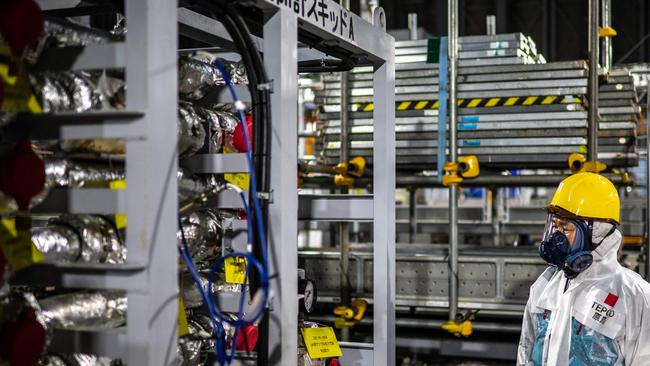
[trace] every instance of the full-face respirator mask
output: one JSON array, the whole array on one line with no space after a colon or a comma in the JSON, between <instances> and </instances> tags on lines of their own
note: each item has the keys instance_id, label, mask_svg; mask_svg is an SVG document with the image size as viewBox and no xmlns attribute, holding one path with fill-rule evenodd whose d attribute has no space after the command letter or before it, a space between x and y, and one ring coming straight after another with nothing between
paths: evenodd
<instances>
[{"instance_id":1,"label":"full-face respirator mask","mask_svg":"<svg viewBox=\"0 0 650 366\"><path fill-rule=\"evenodd\" d=\"M556 213L549 213L542 240L539 246L539 254L546 262L563 270L568 278L573 278L591 266L593 262L592 251L603 242L596 243L592 243L593 221L586 221L578 219L571 219L560 215ZM605 237L610 235L614 231L615 227L613 227Z\"/></svg>"}]
</instances>

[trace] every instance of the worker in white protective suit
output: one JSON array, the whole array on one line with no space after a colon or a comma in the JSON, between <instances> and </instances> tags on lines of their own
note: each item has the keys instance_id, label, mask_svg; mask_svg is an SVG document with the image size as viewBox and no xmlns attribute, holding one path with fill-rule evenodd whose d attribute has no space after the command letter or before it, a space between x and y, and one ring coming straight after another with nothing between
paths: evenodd
<instances>
[{"instance_id":1,"label":"worker in white protective suit","mask_svg":"<svg viewBox=\"0 0 650 366\"><path fill-rule=\"evenodd\" d=\"M627 365L625 366L650 365L650 285L638 274L620 265L617 260L617 252L622 240L622 234L616 228L620 221L620 204L617 190L609 180L600 175L592 173L577 173L563 180L554 195L548 210L548 221L539 249L541 257L550 265L530 288L530 295L525 310L518 352L517 365L582 366Z\"/></svg>"}]
</instances>

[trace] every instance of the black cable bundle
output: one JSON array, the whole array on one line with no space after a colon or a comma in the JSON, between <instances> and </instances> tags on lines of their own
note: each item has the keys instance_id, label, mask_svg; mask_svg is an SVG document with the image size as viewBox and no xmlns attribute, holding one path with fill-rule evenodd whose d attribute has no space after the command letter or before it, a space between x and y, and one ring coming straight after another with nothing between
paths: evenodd
<instances>
[{"instance_id":1,"label":"black cable bundle","mask_svg":"<svg viewBox=\"0 0 650 366\"><path fill-rule=\"evenodd\" d=\"M247 73L249 83L248 87L252 98L253 114L253 157L257 182L257 191L261 193L270 193L270 154L271 142L270 138L271 122L270 97L270 83L260 54L252 40L249 29L241 16L231 3L226 0L209 1L205 0L196 0L189 2L208 11L225 26L242 57ZM260 336L258 347L258 363L265 365L268 361L268 316L266 312L259 326ZM260 238L257 231L253 229L251 241L253 248L253 254L257 260L263 263ZM268 229L268 199L260 199L260 208L264 227ZM251 275L251 295L259 288L258 275L253 267ZM251 216L246 219L254 223L257 219L252 209ZM249 197L250 203L256 197Z\"/></svg>"}]
</instances>

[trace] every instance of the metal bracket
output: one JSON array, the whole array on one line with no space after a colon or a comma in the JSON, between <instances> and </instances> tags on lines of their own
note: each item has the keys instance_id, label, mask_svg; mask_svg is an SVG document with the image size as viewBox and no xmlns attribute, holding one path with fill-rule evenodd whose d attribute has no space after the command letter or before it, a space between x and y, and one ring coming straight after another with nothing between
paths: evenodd
<instances>
[{"instance_id":1,"label":"metal bracket","mask_svg":"<svg viewBox=\"0 0 650 366\"><path fill-rule=\"evenodd\" d=\"M273 93L273 80L270 81L266 83L258 84L257 89L260 91L268 91L271 93Z\"/></svg>"},{"instance_id":2,"label":"metal bracket","mask_svg":"<svg viewBox=\"0 0 650 366\"><path fill-rule=\"evenodd\" d=\"M266 200L270 202L268 203L273 203L273 192L272 190L269 192L258 192L257 195L258 199Z\"/></svg>"},{"instance_id":3,"label":"metal bracket","mask_svg":"<svg viewBox=\"0 0 650 366\"><path fill-rule=\"evenodd\" d=\"M386 28L386 18L384 9L381 7L375 7L373 10L373 25L383 29L385 32Z\"/></svg>"}]
</instances>

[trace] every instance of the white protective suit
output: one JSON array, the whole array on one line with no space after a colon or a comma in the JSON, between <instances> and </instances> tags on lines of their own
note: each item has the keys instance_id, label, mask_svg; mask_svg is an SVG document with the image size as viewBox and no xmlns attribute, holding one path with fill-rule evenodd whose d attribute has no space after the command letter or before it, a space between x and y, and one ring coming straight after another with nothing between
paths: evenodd
<instances>
[{"instance_id":1,"label":"white protective suit","mask_svg":"<svg viewBox=\"0 0 650 366\"><path fill-rule=\"evenodd\" d=\"M529 299L524 314L521 336L518 349L517 365L552 366L591 366L620 365L633 366L650 365L650 285L638 274L620 265L617 260L617 252L622 240L622 234L617 230L603 240L593 252L593 265L573 279L567 279L563 272L554 267L547 268L531 287ZM593 228L593 243L599 243L611 228L611 224L596 222Z\"/></svg>"}]
</instances>

